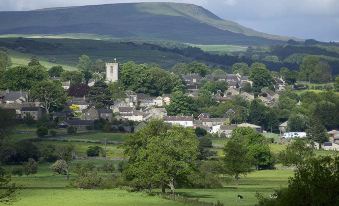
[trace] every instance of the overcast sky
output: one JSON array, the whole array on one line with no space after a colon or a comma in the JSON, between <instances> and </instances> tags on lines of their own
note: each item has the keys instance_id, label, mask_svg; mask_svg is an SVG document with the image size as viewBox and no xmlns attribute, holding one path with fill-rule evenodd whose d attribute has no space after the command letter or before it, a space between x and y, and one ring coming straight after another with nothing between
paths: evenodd
<instances>
[{"instance_id":1,"label":"overcast sky","mask_svg":"<svg viewBox=\"0 0 339 206\"><path fill-rule=\"evenodd\" d=\"M243 25L263 32L305 38L313 38L324 41L339 41L339 0L168 0L166 1L189 3L200 5L210 10L222 18L235 21ZM17 10L15 11L26 10L30 10L42 8L81 5L117 3L140 2L139 0L63 0L0 0L0 11ZM160 0L141 0L143 2L148 1L162 1Z\"/></svg>"}]
</instances>

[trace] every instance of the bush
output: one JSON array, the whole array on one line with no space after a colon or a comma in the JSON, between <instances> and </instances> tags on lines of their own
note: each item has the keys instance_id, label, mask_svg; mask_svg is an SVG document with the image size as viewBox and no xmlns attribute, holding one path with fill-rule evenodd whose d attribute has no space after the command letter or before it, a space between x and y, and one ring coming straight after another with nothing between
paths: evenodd
<instances>
[{"instance_id":1,"label":"bush","mask_svg":"<svg viewBox=\"0 0 339 206\"><path fill-rule=\"evenodd\" d=\"M37 130L36 132L38 136L39 138L40 136L40 138L45 136L48 135L48 128L43 126L40 126Z\"/></svg>"},{"instance_id":2,"label":"bush","mask_svg":"<svg viewBox=\"0 0 339 206\"><path fill-rule=\"evenodd\" d=\"M58 158L58 157L56 153L56 147L53 145L46 145L46 146L42 148L41 153L42 158L46 161L49 162L55 162Z\"/></svg>"},{"instance_id":3,"label":"bush","mask_svg":"<svg viewBox=\"0 0 339 206\"><path fill-rule=\"evenodd\" d=\"M29 157L28 162L24 163L24 171L25 175L36 174L38 170L38 164L34 159L30 158Z\"/></svg>"},{"instance_id":4,"label":"bush","mask_svg":"<svg viewBox=\"0 0 339 206\"><path fill-rule=\"evenodd\" d=\"M96 157L100 156L100 152L101 154L103 150L101 147L97 146L89 146L87 150L87 152L86 152L88 157Z\"/></svg>"},{"instance_id":5,"label":"bush","mask_svg":"<svg viewBox=\"0 0 339 206\"><path fill-rule=\"evenodd\" d=\"M115 170L115 166L113 162L105 162L103 166L101 168L102 171L109 173L113 173Z\"/></svg>"},{"instance_id":6,"label":"bush","mask_svg":"<svg viewBox=\"0 0 339 206\"><path fill-rule=\"evenodd\" d=\"M102 130L105 132L111 132L112 131L112 127L111 123L107 122L104 126Z\"/></svg>"},{"instance_id":7,"label":"bush","mask_svg":"<svg viewBox=\"0 0 339 206\"><path fill-rule=\"evenodd\" d=\"M76 134L77 132L77 128L73 126L71 126L67 128L67 133L70 134Z\"/></svg>"},{"instance_id":8,"label":"bush","mask_svg":"<svg viewBox=\"0 0 339 206\"><path fill-rule=\"evenodd\" d=\"M96 171L89 171L91 172L86 172L80 175L72 182L72 185L78 188L87 189L92 189L99 188L102 186L103 182L103 178L101 176L100 177Z\"/></svg>"},{"instance_id":9,"label":"bush","mask_svg":"<svg viewBox=\"0 0 339 206\"><path fill-rule=\"evenodd\" d=\"M29 159L30 158L37 160L41 157L41 155L39 150L31 141L23 140L25 141L20 141L13 145L13 148L8 148L11 149L12 149L10 154L7 154L6 161L8 163L20 163L27 162Z\"/></svg>"},{"instance_id":10,"label":"bush","mask_svg":"<svg viewBox=\"0 0 339 206\"><path fill-rule=\"evenodd\" d=\"M22 176L24 172L24 169L21 167L17 167L13 169L12 168L11 174L15 176Z\"/></svg>"},{"instance_id":11,"label":"bush","mask_svg":"<svg viewBox=\"0 0 339 206\"><path fill-rule=\"evenodd\" d=\"M188 178L189 185L185 185L185 186L189 186L195 188L222 188L222 182L223 182L219 175L224 172L223 163L219 161L203 161L199 163L198 167L198 171L195 172L191 174Z\"/></svg>"},{"instance_id":12,"label":"bush","mask_svg":"<svg viewBox=\"0 0 339 206\"><path fill-rule=\"evenodd\" d=\"M86 126L86 129L89 130L93 130L95 128L92 126Z\"/></svg>"},{"instance_id":13,"label":"bush","mask_svg":"<svg viewBox=\"0 0 339 206\"><path fill-rule=\"evenodd\" d=\"M94 123L94 129L97 130L102 130L103 129L105 124L106 124L107 121L103 119L98 119L100 120L95 120Z\"/></svg>"},{"instance_id":14,"label":"bush","mask_svg":"<svg viewBox=\"0 0 339 206\"><path fill-rule=\"evenodd\" d=\"M128 163L124 161L120 161L118 164L118 170L121 174L125 168L126 168Z\"/></svg>"},{"instance_id":15,"label":"bush","mask_svg":"<svg viewBox=\"0 0 339 206\"><path fill-rule=\"evenodd\" d=\"M55 137L57 134L58 133L54 130L50 130L49 133L52 137Z\"/></svg>"},{"instance_id":16,"label":"bush","mask_svg":"<svg viewBox=\"0 0 339 206\"><path fill-rule=\"evenodd\" d=\"M68 175L68 167L69 167L66 161L64 160L58 160L52 165L50 166L52 167L50 167L52 171L58 174L64 175Z\"/></svg>"},{"instance_id":17,"label":"bush","mask_svg":"<svg viewBox=\"0 0 339 206\"><path fill-rule=\"evenodd\" d=\"M83 175L84 173L92 171L95 171L96 168L94 164L90 162L85 164L77 163L74 168L74 172L79 175Z\"/></svg>"},{"instance_id":18,"label":"bush","mask_svg":"<svg viewBox=\"0 0 339 206\"><path fill-rule=\"evenodd\" d=\"M195 129L195 133L198 137L202 137L207 135L207 131L205 129L198 127Z\"/></svg>"},{"instance_id":19,"label":"bush","mask_svg":"<svg viewBox=\"0 0 339 206\"><path fill-rule=\"evenodd\" d=\"M30 114L29 113L24 117L23 121L26 125L31 126L36 123L36 122Z\"/></svg>"}]
</instances>

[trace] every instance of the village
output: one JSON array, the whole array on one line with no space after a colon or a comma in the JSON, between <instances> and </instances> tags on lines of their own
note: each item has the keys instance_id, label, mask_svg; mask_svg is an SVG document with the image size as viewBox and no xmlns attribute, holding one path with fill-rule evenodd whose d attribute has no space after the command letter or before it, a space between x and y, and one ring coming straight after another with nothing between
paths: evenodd
<instances>
[{"instance_id":1,"label":"village","mask_svg":"<svg viewBox=\"0 0 339 206\"><path fill-rule=\"evenodd\" d=\"M132 133L139 128L143 127L145 123L153 119L159 119L172 125L177 125L190 128L200 128L213 135L220 138L229 138L235 128L244 127L252 128L258 132L263 133L268 133L260 126L244 122L237 124L231 121L232 117L236 112L232 109L227 110L223 117L213 117L208 113L202 113L195 117L193 114L187 115L169 116L165 107L171 104L171 94L166 94L159 96L152 96L142 93L137 93L133 91L125 91L123 97L115 100L106 108L96 108L94 104L86 96L80 97L68 96L63 110L51 113L52 120L57 120L59 128L75 127L79 130L93 130L96 121L103 120L111 123L116 122L110 125L112 131L116 131ZM210 96L217 102L226 102L235 98L239 97L249 102L255 99L253 92L247 92L246 87L252 86L253 82L249 80L249 76L242 76L239 74L231 74L221 75L209 74L203 77L198 74L193 73L191 74L182 75L182 79L187 88L187 96L194 98L198 96L202 82L207 81L227 82L228 88L224 92L218 91ZM46 110L41 103L31 98L28 91L13 91L8 90L0 92L0 108L15 110L17 120L30 118L35 121L39 120L46 115ZM279 100L280 93L286 89L287 83L281 78L275 78L274 92L267 88L263 88L257 98L263 102L267 107L273 107ZM297 138L307 138L306 132L296 131L288 131L288 122L283 122L279 127L280 143L287 142L292 139ZM106 63L105 81L107 84L119 81L119 63L116 62L112 63ZM339 131L333 130L328 132L329 141L322 144L323 150L335 150L339 151ZM65 91L69 90L71 83L70 81L62 82L62 86ZM95 79L88 80L88 86L91 87L95 84ZM51 77L52 80L61 81L60 78ZM317 148L319 148L319 144L315 143Z\"/></svg>"}]
</instances>

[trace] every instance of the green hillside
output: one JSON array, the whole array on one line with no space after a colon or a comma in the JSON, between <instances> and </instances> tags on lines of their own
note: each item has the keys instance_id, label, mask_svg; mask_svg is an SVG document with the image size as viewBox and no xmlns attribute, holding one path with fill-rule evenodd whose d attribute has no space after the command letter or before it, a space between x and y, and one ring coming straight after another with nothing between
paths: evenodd
<instances>
[{"instance_id":1,"label":"green hillside","mask_svg":"<svg viewBox=\"0 0 339 206\"><path fill-rule=\"evenodd\" d=\"M190 4L166 3L129 3L125 4L119 4L88 6L59 8L29 11L11 12L0 12L0 34L61 34L76 33L105 36L109 38L127 39L158 40L167 40L198 44L225 44L248 45L266 45L279 44L288 39L284 37L269 35L244 27L234 22L221 19L209 11L201 7Z\"/></svg>"},{"instance_id":2,"label":"green hillside","mask_svg":"<svg viewBox=\"0 0 339 206\"><path fill-rule=\"evenodd\" d=\"M97 40L81 39L50 39L46 38L40 39L14 38L0 38L0 47L3 47L9 50L13 65L26 64L32 56L38 57L42 64L48 68L55 65L61 65L68 70L74 70L78 61L79 56L83 54L89 55L94 61L97 59L101 59L105 61L112 61L115 57L120 62L134 61L138 63L158 64L165 68L170 68L178 62L191 62L192 59L176 53L164 50L159 50L156 45L146 44L141 44L129 42L117 42Z\"/></svg>"}]
</instances>

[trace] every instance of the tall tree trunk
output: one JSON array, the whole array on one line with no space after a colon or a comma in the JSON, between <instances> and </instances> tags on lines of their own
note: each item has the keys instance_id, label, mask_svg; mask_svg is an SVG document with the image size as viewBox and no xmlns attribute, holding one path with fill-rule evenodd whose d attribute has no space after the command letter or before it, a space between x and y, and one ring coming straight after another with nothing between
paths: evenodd
<instances>
[{"instance_id":1,"label":"tall tree trunk","mask_svg":"<svg viewBox=\"0 0 339 206\"><path fill-rule=\"evenodd\" d=\"M171 179L168 185L170 188L172 195L176 194L175 193L174 179L175 178L171 178Z\"/></svg>"}]
</instances>

